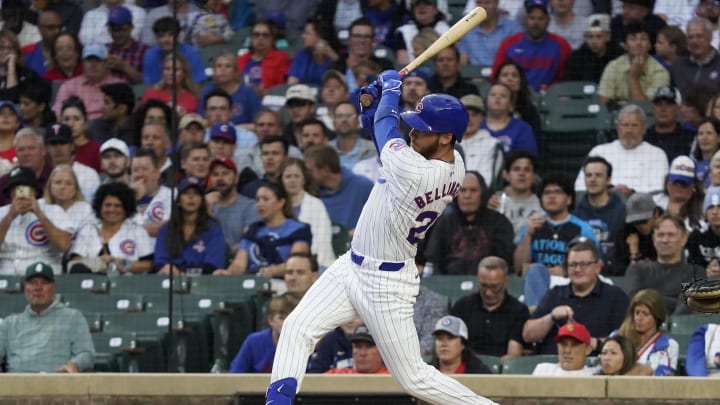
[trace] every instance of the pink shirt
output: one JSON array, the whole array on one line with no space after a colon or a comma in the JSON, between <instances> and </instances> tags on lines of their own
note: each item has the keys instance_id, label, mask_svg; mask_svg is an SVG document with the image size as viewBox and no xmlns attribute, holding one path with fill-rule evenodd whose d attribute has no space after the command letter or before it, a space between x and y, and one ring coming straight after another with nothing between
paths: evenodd
<instances>
[{"instance_id":1,"label":"pink shirt","mask_svg":"<svg viewBox=\"0 0 720 405\"><path fill-rule=\"evenodd\" d=\"M84 75L79 76L68 80L63 83L58 90L53 108L57 117L61 117L61 111L62 103L68 98L74 95L79 97L84 102L88 117L88 121L101 117L104 96L100 88L104 84L116 83L126 81L119 78L114 77L108 74L105 79L98 83L94 84L89 83Z\"/></svg>"}]
</instances>

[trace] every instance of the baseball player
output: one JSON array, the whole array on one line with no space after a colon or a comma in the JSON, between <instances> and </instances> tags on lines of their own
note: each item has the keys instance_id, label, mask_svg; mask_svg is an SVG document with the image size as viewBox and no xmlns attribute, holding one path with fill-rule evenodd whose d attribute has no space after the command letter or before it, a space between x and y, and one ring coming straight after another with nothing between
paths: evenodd
<instances>
[{"instance_id":1,"label":"baseball player","mask_svg":"<svg viewBox=\"0 0 720 405\"><path fill-rule=\"evenodd\" d=\"M373 104L362 111L361 120L366 128L374 126L374 141L380 155L382 166L369 198L361 213L349 251L332 264L308 291L298 306L285 321L274 360L271 382L266 395L266 404L291 405L301 384L308 359L318 339L338 326L359 316L368 327L393 378L411 395L434 404L493 404L423 362L413 321L413 304L418 293L420 278L414 263L417 244L458 192L465 172L463 159L454 150L454 143L461 141L469 117L461 103L454 97L442 94L427 95L418 102L416 110L399 114L398 108L402 82L397 71L384 71L375 82L360 91L374 96ZM411 129L409 146L397 128L401 117Z\"/></svg>"}]
</instances>

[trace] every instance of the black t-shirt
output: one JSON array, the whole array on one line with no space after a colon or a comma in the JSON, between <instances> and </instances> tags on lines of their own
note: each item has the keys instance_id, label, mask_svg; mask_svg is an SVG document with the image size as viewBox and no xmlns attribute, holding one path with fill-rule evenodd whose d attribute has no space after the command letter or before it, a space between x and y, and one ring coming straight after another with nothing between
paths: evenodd
<instances>
[{"instance_id":1,"label":"black t-shirt","mask_svg":"<svg viewBox=\"0 0 720 405\"><path fill-rule=\"evenodd\" d=\"M684 128L678 123L672 133L658 133L654 125L647 130L645 135L644 140L651 144L660 148L666 153L668 159L668 163L671 163L674 158L680 155L688 155L694 138L695 134Z\"/></svg>"}]
</instances>

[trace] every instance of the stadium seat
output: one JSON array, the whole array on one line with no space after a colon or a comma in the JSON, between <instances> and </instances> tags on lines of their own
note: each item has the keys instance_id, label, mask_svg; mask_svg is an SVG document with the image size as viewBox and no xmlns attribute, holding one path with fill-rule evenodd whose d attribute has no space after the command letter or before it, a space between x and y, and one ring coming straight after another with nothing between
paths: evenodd
<instances>
[{"instance_id":1,"label":"stadium seat","mask_svg":"<svg viewBox=\"0 0 720 405\"><path fill-rule=\"evenodd\" d=\"M132 85L133 92L135 96L136 100L140 100L143 96L147 88L151 86L151 84L147 84L141 83L142 84L138 84Z\"/></svg>"},{"instance_id":2,"label":"stadium seat","mask_svg":"<svg viewBox=\"0 0 720 405\"><path fill-rule=\"evenodd\" d=\"M153 274L124 276L113 278L110 284L110 294L166 294L170 285L170 281L169 277L164 277ZM189 286L188 278L184 276L176 276L173 280L173 288L174 292L180 294L188 292Z\"/></svg>"},{"instance_id":3,"label":"stadium seat","mask_svg":"<svg viewBox=\"0 0 720 405\"><path fill-rule=\"evenodd\" d=\"M462 77L471 81L477 84L484 82L489 82L492 72L492 66L485 66L470 64L466 64L460 67L460 73Z\"/></svg>"},{"instance_id":4,"label":"stadium seat","mask_svg":"<svg viewBox=\"0 0 720 405\"><path fill-rule=\"evenodd\" d=\"M565 102L582 100L594 102L598 102L599 98L597 94L597 83L585 81L561 81L548 88L542 98L541 109L545 110L554 106L559 102L561 103Z\"/></svg>"},{"instance_id":5,"label":"stadium seat","mask_svg":"<svg viewBox=\"0 0 720 405\"><path fill-rule=\"evenodd\" d=\"M272 87L268 91L262 98L262 106L277 111L283 108L285 104L285 95L287 90L290 86L286 84L281 84Z\"/></svg>"},{"instance_id":6,"label":"stadium seat","mask_svg":"<svg viewBox=\"0 0 720 405\"><path fill-rule=\"evenodd\" d=\"M423 278L421 284L436 292L448 297L450 301L450 305L453 305L458 299L475 291L477 286L477 277L474 275L434 275L434 276Z\"/></svg>"},{"instance_id":7,"label":"stadium seat","mask_svg":"<svg viewBox=\"0 0 720 405\"><path fill-rule=\"evenodd\" d=\"M64 275L57 276L55 280L57 288L57 292L61 294L88 293L96 293L103 294L108 292L109 286L109 282L107 276L104 274L62 274Z\"/></svg>"},{"instance_id":8,"label":"stadium seat","mask_svg":"<svg viewBox=\"0 0 720 405\"><path fill-rule=\"evenodd\" d=\"M9 294L18 294L22 292L23 276L3 275L0 278L0 294L4 293Z\"/></svg>"},{"instance_id":9,"label":"stadium seat","mask_svg":"<svg viewBox=\"0 0 720 405\"><path fill-rule=\"evenodd\" d=\"M502 361L502 374L514 374L531 375L538 363L557 363L558 359L557 355L531 355L529 356L525 356L512 358L508 358Z\"/></svg>"},{"instance_id":10,"label":"stadium seat","mask_svg":"<svg viewBox=\"0 0 720 405\"><path fill-rule=\"evenodd\" d=\"M350 249L350 245L352 238L349 234L348 229L344 225L337 223L332 223L332 244L333 250L336 256L340 256L344 254Z\"/></svg>"},{"instance_id":11,"label":"stadium seat","mask_svg":"<svg viewBox=\"0 0 720 405\"><path fill-rule=\"evenodd\" d=\"M679 353L684 356L687 352L688 344L694 332L701 326L710 323L718 323L718 319L717 315L699 314L689 314L687 315L675 315L671 316L668 322L670 326L669 335L677 341L679 345Z\"/></svg>"},{"instance_id":12,"label":"stadium seat","mask_svg":"<svg viewBox=\"0 0 720 405\"><path fill-rule=\"evenodd\" d=\"M488 355L478 355L478 356L486 366L490 369L493 374L501 374L501 364L500 357L496 356Z\"/></svg>"},{"instance_id":13,"label":"stadium seat","mask_svg":"<svg viewBox=\"0 0 720 405\"><path fill-rule=\"evenodd\" d=\"M556 99L555 103L548 104L545 97L544 102L545 111L542 126L542 132L539 142L542 167L544 172L553 171L562 171L574 177L580 168L583 161L592 147L606 141L606 133L610 126L610 117L605 106L595 101L587 99Z\"/></svg>"},{"instance_id":14,"label":"stadium seat","mask_svg":"<svg viewBox=\"0 0 720 405\"><path fill-rule=\"evenodd\" d=\"M625 277L623 276L613 276L609 277L606 278L608 278L612 281L614 285L622 289L624 289L625 281Z\"/></svg>"},{"instance_id":15,"label":"stadium seat","mask_svg":"<svg viewBox=\"0 0 720 405\"><path fill-rule=\"evenodd\" d=\"M163 353L159 339L147 336L141 337L134 332L124 332L103 332L92 334L96 354L95 367L96 371L147 372L160 372L165 371Z\"/></svg>"},{"instance_id":16,"label":"stadium seat","mask_svg":"<svg viewBox=\"0 0 720 405\"><path fill-rule=\"evenodd\" d=\"M70 307L78 309L85 314L101 312L127 312L142 311L144 307L142 294L119 294L115 295L103 294L73 293L61 294L61 299Z\"/></svg>"}]
</instances>

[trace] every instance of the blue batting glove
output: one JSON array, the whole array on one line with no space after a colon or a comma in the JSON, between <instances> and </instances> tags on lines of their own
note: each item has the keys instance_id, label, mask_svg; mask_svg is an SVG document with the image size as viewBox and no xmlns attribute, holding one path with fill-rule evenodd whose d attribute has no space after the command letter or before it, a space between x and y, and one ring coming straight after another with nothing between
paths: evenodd
<instances>
[{"instance_id":1,"label":"blue batting glove","mask_svg":"<svg viewBox=\"0 0 720 405\"><path fill-rule=\"evenodd\" d=\"M394 70L386 70L379 75L378 80L382 86L382 90L383 94L389 92L395 93L399 95L401 91L402 80L398 72Z\"/></svg>"},{"instance_id":2,"label":"blue batting glove","mask_svg":"<svg viewBox=\"0 0 720 405\"><path fill-rule=\"evenodd\" d=\"M380 91L380 85L378 81L375 81L370 84L361 88L360 91L360 98L363 94L367 94L372 97L372 103L366 107L359 103L361 112L360 117L361 126L364 128L372 128L374 120L374 116L381 96Z\"/></svg>"}]
</instances>

